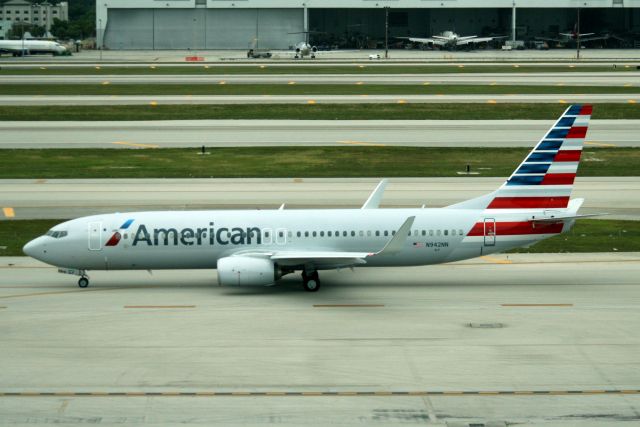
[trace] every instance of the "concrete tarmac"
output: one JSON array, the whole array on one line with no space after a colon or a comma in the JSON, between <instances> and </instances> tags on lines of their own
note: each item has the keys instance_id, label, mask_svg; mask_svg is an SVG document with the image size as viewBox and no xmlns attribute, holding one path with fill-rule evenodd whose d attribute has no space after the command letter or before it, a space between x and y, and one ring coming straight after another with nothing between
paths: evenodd
<instances>
[{"instance_id":1,"label":"concrete tarmac","mask_svg":"<svg viewBox=\"0 0 640 427\"><path fill-rule=\"evenodd\" d=\"M289 209L300 208L360 207L379 180L369 178L359 179L292 179L138 179L0 180L0 199L5 207L11 208L16 219L60 218L72 218L99 213L176 209L276 209L284 202ZM460 177L456 178L391 178L382 202L382 207L419 207L424 204L429 207L442 207L485 194L495 190L504 182L505 178ZM640 220L640 177L595 178L578 176L572 196L586 198L580 213L610 213L604 219L625 219Z\"/></svg>"},{"instance_id":2,"label":"concrete tarmac","mask_svg":"<svg viewBox=\"0 0 640 427\"><path fill-rule=\"evenodd\" d=\"M424 147L532 147L555 122L544 120L186 120L182 121L116 121L76 122L42 121L35 122L13 121L0 122L0 148L111 148L194 147L204 145L208 147L363 145L419 146ZM640 128L640 120L591 120L589 128L587 146L618 146L635 147L640 146L640 140L637 136Z\"/></svg>"},{"instance_id":3,"label":"concrete tarmac","mask_svg":"<svg viewBox=\"0 0 640 427\"><path fill-rule=\"evenodd\" d=\"M223 82L227 84L379 84L389 85L402 84L454 84L483 85L487 84L514 85L609 86L640 86L640 72L536 72L534 73L511 73L427 74L321 74L241 75L233 74L193 75L189 74L175 75L75 75L71 73L67 75L3 75L2 80L4 84L146 84L219 84Z\"/></svg>"},{"instance_id":4,"label":"concrete tarmac","mask_svg":"<svg viewBox=\"0 0 640 427\"><path fill-rule=\"evenodd\" d=\"M315 60L294 60L294 51L271 51L274 55L272 59L258 60L247 60L247 49L238 50L200 50L196 52L188 50L105 50L101 52L96 50L85 50L67 57L52 57L48 55L36 55L23 58L14 58L7 56L0 58L1 64L65 64L90 63L94 64L111 63L133 64L138 63L167 63L191 65L197 66L206 63L215 63L229 65L240 63L275 65L280 63L309 65L314 64L354 62L372 65L399 62L418 62L422 64L463 62L496 63L528 62L532 61L544 63L570 63L576 65L593 62L608 63L612 65L617 62L634 63L640 62L640 56L637 49L581 49L579 63L576 62L576 49L524 50L507 51L494 49L485 49L470 51L461 50L457 51L393 49L389 51L389 58L384 60L369 60L369 55L378 54L384 59L384 50L377 49L321 51ZM186 57L199 56L204 61L187 62Z\"/></svg>"},{"instance_id":5,"label":"concrete tarmac","mask_svg":"<svg viewBox=\"0 0 640 427\"><path fill-rule=\"evenodd\" d=\"M323 287L318 293L304 293L296 276L287 276L277 287L242 288L218 287L214 271L91 272L92 285L84 291L75 286L76 277L58 274L55 269L25 258L1 258L0 286L0 425L214 425L237 426L286 425L395 426L409 423L452 427L525 425L567 426L637 425L640 421L640 284L640 253L606 254L498 255L453 264L427 267L346 270L322 273Z\"/></svg>"},{"instance_id":6,"label":"concrete tarmac","mask_svg":"<svg viewBox=\"0 0 640 427\"><path fill-rule=\"evenodd\" d=\"M332 104L409 103L563 103L636 103L640 101L640 94L535 94L477 95L473 94L457 95L438 94L434 95L368 95L363 95L18 95L0 95L0 105L7 106L80 105L86 106L97 105L176 105L219 104L225 105L238 104L315 104L319 103Z\"/></svg>"}]
</instances>

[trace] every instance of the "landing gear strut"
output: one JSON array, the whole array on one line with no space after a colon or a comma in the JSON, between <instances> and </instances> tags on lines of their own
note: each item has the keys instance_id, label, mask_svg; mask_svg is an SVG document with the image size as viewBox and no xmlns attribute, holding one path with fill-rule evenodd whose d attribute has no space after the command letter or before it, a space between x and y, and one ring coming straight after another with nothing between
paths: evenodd
<instances>
[{"instance_id":1,"label":"landing gear strut","mask_svg":"<svg viewBox=\"0 0 640 427\"><path fill-rule=\"evenodd\" d=\"M317 271L312 272L311 274L307 274L304 270L302 274L303 283L303 287L305 291L310 292L317 292L320 288L320 283L319 276Z\"/></svg>"}]
</instances>

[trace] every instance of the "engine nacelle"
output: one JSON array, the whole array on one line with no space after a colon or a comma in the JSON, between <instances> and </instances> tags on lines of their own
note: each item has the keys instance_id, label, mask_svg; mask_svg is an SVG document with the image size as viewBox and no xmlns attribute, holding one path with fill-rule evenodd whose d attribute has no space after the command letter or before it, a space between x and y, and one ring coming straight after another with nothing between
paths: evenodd
<instances>
[{"instance_id":1,"label":"engine nacelle","mask_svg":"<svg viewBox=\"0 0 640 427\"><path fill-rule=\"evenodd\" d=\"M312 52L316 53L318 50L316 46L313 46L311 50L312 50Z\"/></svg>"},{"instance_id":2,"label":"engine nacelle","mask_svg":"<svg viewBox=\"0 0 640 427\"><path fill-rule=\"evenodd\" d=\"M300 48L296 48L295 51L296 53L300 53Z\"/></svg>"},{"instance_id":3,"label":"engine nacelle","mask_svg":"<svg viewBox=\"0 0 640 427\"><path fill-rule=\"evenodd\" d=\"M281 273L275 264L271 260L263 258L258 258L239 256L234 257L228 257L222 258L217 261L217 265L218 281L220 285L227 286L267 286L272 284L281 277Z\"/></svg>"}]
</instances>

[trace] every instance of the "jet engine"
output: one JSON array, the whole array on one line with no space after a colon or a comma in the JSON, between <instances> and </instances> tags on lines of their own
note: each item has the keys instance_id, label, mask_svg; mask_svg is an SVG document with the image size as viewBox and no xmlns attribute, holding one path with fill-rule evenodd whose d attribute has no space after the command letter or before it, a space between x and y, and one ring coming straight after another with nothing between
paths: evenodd
<instances>
[{"instance_id":1,"label":"jet engine","mask_svg":"<svg viewBox=\"0 0 640 427\"><path fill-rule=\"evenodd\" d=\"M220 285L227 286L266 286L271 285L282 276L282 272L271 260L263 258L256 258L245 256L235 256L222 258L218 260L217 265L218 281Z\"/></svg>"},{"instance_id":2,"label":"jet engine","mask_svg":"<svg viewBox=\"0 0 640 427\"><path fill-rule=\"evenodd\" d=\"M313 53L316 53L318 50L316 46L313 46L311 49Z\"/></svg>"}]
</instances>

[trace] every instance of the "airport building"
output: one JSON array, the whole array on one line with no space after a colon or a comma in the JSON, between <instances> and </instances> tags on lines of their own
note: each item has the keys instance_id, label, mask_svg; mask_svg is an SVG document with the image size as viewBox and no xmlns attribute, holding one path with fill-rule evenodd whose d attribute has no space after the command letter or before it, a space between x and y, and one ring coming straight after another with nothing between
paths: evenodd
<instances>
[{"instance_id":1,"label":"airport building","mask_svg":"<svg viewBox=\"0 0 640 427\"><path fill-rule=\"evenodd\" d=\"M57 4L53 4L48 2L34 3L24 0L9 0L0 6L0 21L4 21L3 27L9 27L17 23L32 24L45 27L48 32L56 18L64 21L68 21L68 2L61 2Z\"/></svg>"},{"instance_id":2,"label":"airport building","mask_svg":"<svg viewBox=\"0 0 640 427\"><path fill-rule=\"evenodd\" d=\"M102 0L97 2L96 19L98 45L108 49L120 50L129 49L288 49L305 38L304 32L309 31L310 42L321 47L334 48L381 48L384 43L386 28L390 37L390 45L399 47L400 42L393 37L426 37L450 30L462 35L506 35L515 40L533 40L540 37L558 37L559 33L570 32L576 28L580 7L580 31L604 35L594 47L615 47L640 48L640 0L430 0L268 0L129 0Z\"/></svg>"}]
</instances>

